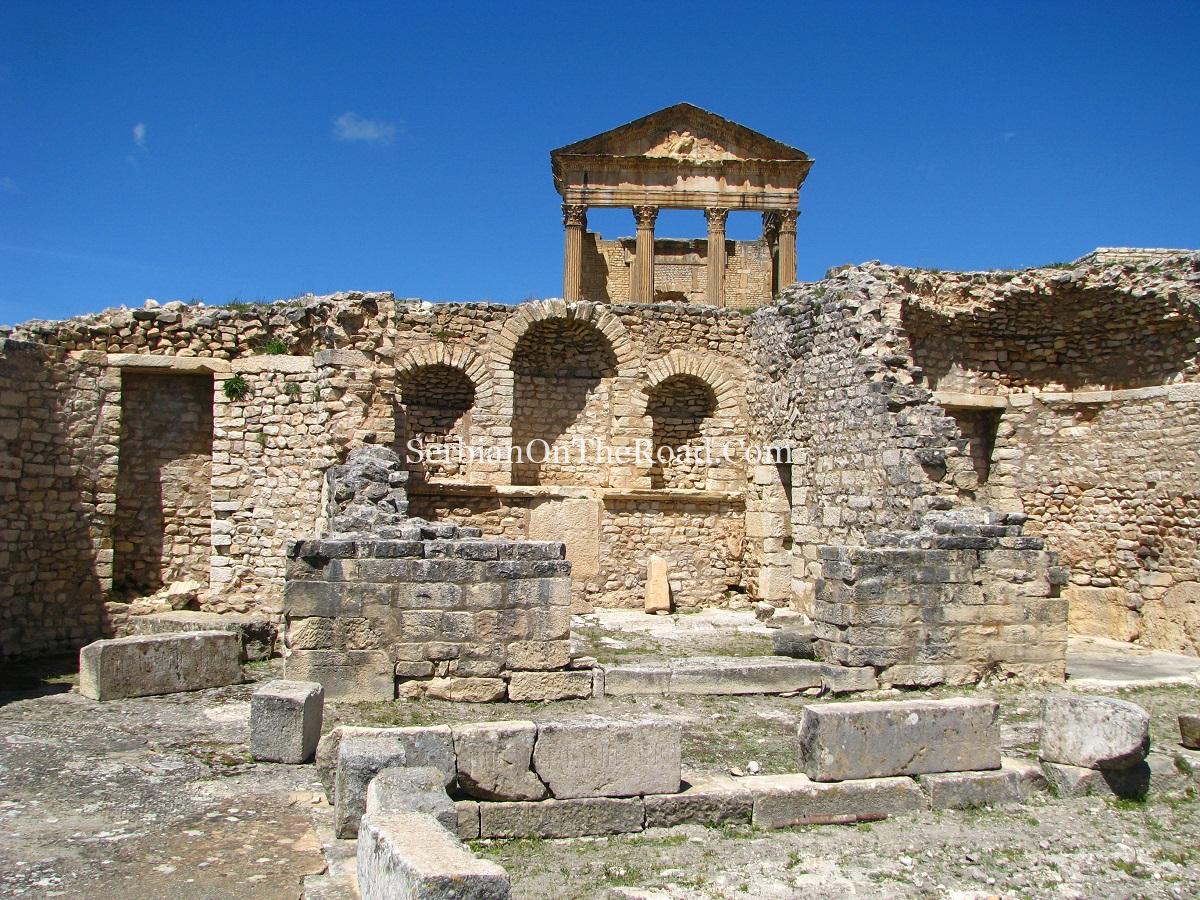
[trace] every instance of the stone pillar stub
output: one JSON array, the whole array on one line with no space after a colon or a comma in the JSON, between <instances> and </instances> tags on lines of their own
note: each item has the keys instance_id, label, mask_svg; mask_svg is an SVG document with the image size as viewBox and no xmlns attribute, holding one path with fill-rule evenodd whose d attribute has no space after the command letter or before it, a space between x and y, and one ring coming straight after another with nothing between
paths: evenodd
<instances>
[{"instance_id":1,"label":"stone pillar stub","mask_svg":"<svg viewBox=\"0 0 1200 900\"><path fill-rule=\"evenodd\" d=\"M659 210L657 206L640 205L632 207L636 223L636 239L633 277L631 281L631 303L654 303L654 227Z\"/></svg>"}]
</instances>

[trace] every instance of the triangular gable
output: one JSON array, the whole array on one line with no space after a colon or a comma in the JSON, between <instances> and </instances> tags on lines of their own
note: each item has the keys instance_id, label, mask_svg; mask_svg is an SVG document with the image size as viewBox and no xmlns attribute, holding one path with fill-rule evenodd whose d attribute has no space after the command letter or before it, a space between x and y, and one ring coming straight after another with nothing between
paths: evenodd
<instances>
[{"instance_id":1,"label":"triangular gable","mask_svg":"<svg viewBox=\"0 0 1200 900\"><path fill-rule=\"evenodd\" d=\"M551 157L568 156L648 157L700 162L732 160L810 160L807 154L746 127L688 103L679 103L600 134L552 151Z\"/></svg>"}]
</instances>

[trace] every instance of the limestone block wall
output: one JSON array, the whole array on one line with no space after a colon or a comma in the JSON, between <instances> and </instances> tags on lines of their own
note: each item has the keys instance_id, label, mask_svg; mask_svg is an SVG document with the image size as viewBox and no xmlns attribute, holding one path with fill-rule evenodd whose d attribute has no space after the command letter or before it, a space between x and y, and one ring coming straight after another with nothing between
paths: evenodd
<instances>
[{"instance_id":1,"label":"limestone block wall","mask_svg":"<svg viewBox=\"0 0 1200 900\"><path fill-rule=\"evenodd\" d=\"M966 510L949 514L931 514L921 531L877 534L871 546L821 548L822 576L817 582L813 614L818 651L823 658L843 665L876 667L882 681L902 685L972 682L989 673L1060 681L1065 675L1067 603L1058 594L1067 574L1040 538L1021 536L1022 515Z\"/></svg>"}]
</instances>

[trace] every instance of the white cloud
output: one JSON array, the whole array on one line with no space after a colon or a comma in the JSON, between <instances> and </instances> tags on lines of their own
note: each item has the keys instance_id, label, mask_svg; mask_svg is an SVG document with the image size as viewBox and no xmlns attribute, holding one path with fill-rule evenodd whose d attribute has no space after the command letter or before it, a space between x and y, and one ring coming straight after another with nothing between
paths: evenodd
<instances>
[{"instance_id":1,"label":"white cloud","mask_svg":"<svg viewBox=\"0 0 1200 900\"><path fill-rule=\"evenodd\" d=\"M1012 141L1018 134L1014 131L1006 131L1003 135L1003 140L1006 142Z\"/></svg>"},{"instance_id":2,"label":"white cloud","mask_svg":"<svg viewBox=\"0 0 1200 900\"><path fill-rule=\"evenodd\" d=\"M132 129L132 135L134 144L141 149L146 149L146 140L147 128L146 124L142 122L137 122Z\"/></svg>"},{"instance_id":3,"label":"white cloud","mask_svg":"<svg viewBox=\"0 0 1200 900\"><path fill-rule=\"evenodd\" d=\"M397 132L397 126L393 123L381 120L369 119L349 110L333 120L333 133L336 140L343 141L359 141L367 143L382 144L391 143Z\"/></svg>"},{"instance_id":4,"label":"white cloud","mask_svg":"<svg viewBox=\"0 0 1200 900\"><path fill-rule=\"evenodd\" d=\"M17 184L11 177L5 176L0 177L0 192L14 194L19 192Z\"/></svg>"}]
</instances>

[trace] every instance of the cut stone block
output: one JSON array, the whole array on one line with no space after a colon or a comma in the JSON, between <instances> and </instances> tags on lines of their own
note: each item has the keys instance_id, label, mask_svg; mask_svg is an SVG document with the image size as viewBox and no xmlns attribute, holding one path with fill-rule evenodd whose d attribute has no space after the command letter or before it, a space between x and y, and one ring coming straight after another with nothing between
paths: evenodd
<instances>
[{"instance_id":1,"label":"cut stone block","mask_svg":"<svg viewBox=\"0 0 1200 900\"><path fill-rule=\"evenodd\" d=\"M799 730L799 753L801 769L811 778L822 782L944 772L998 769L1001 764L997 704L989 700L954 698L945 700L832 703L805 707Z\"/></svg>"},{"instance_id":2,"label":"cut stone block","mask_svg":"<svg viewBox=\"0 0 1200 900\"><path fill-rule=\"evenodd\" d=\"M758 828L771 829L806 824L834 822L852 822L859 819L870 819L929 808L924 794L912 779L902 777L874 778L827 783L816 782L801 774L774 776L753 776L742 779L753 798L753 825Z\"/></svg>"},{"instance_id":3,"label":"cut stone block","mask_svg":"<svg viewBox=\"0 0 1200 900\"><path fill-rule=\"evenodd\" d=\"M665 695L670 693L671 683L671 667L666 664L630 664L632 665L604 666L604 696Z\"/></svg>"},{"instance_id":4,"label":"cut stone block","mask_svg":"<svg viewBox=\"0 0 1200 900\"><path fill-rule=\"evenodd\" d=\"M431 815L451 833L458 833L458 815L454 803L446 792L443 775L438 769L418 766L409 768L388 768L381 771L369 782L366 795L365 811L367 815L385 815L396 812L416 812Z\"/></svg>"},{"instance_id":5,"label":"cut stone block","mask_svg":"<svg viewBox=\"0 0 1200 900\"><path fill-rule=\"evenodd\" d=\"M1113 796L1125 799L1143 799L1149 791L1152 774L1149 765L1143 762L1124 769L1104 770L1059 764L1042 760L1041 766L1052 791L1060 797Z\"/></svg>"},{"instance_id":6,"label":"cut stone block","mask_svg":"<svg viewBox=\"0 0 1200 900\"><path fill-rule=\"evenodd\" d=\"M644 807L642 799L589 798L560 800L552 799L539 802L480 802L480 836L486 838L540 837L545 838L563 838L610 834L638 832L644 828Z\"/></svg>"},{"instance_id":7,"label":"cut stone block","mask_svg":"<svg viewBox=\"0 0 1200 900\"><path fill-rule=\"evenodd\" d=\"M666 615L671 609L671 595L668 572L668 563L664 558L654 555L648 559L644 607L646 613L651 614L661 613Z\"/></svg>"},{"instance_id":8,"label":"cut stone block","mask_svg":"<svg viewBox=\"0 0 1200 900\"><path fill-rule=\"evenodd\" d=\"M1004 759L1000 770L928 774L920 776L920 786L928 796L932 809L963 809L997 805L1025 803L1034 791L1047 789L1047 781L1040 767L1030 762L1008 759Z\"/></svg>"},{"instance_id":9,"label":"cut stone block","mask_svg":"<svg viewBox=\"0 0 1200 900\"><path fill-rule=\"evenodd\" d=\"M272 655L278 637L276 624L269 617L261 615L207 612L195 610L176 610L131 617L128 624L131 634L140 635L202 631L228 631L238 634L242 647L242 661L266 659Z\"/></svg>"},{"instance_id":10,"label":"cut stone block","mask_svg":"<svg viewBox=\"0 0 1200 900\"><path fill-rule=\"evenodd\" d=\"M646 814L646 827L669 827L687 823L714 825L729 823L750 825L752 817L753 794L742 784L742 780L719 775L718 777L690 779L682 793L646 795L644 799Z\"/></svg>"},{"instance_id":11,"label":"cut stone block","mask_svg":"<svg viewBox=\"0 0 1200 900\"><path fill-rule=\"evenodd\" d=\"M556 798L621 797L678 792L681 779L681 728L678 723L657 719L618 720L606 719L539 724L533 757L535 771Z\"/></svg>"},{"instance_id":12,"label":"cut stone block","mask_svg":"<svg viewBox=\"0 0 1200 900\"><path fill-rule=\"evenodd\" d=\"M357 833L358 823L365 811L367 787L374 777L387 768L398 767L429 766L441 772L446 787L455 779L455 762L451 732L448 726L382 729L376 734L343 734L338 743L334 784L335 826L337 837L352 837Z\"/></svg>"},{"instance_id":13,"label":"cut stone block","mask_svg":"<svg viewBox=\"0 0 1200 900\"><path fill-rule=\"evenodd\" d=\"M395 677L393 664L385 651L379 650L349 651L327 650L292 650L284 661L284 674L288 679L320 682L324 688L327 699L348 700L391 700L395 698Z\"/></svg>"},{"instance_id":14,"label":"cut stone block","mask_svg":"<svg viewBox=\"0 0 1200 900\"><path fill-rule=\"evenodd\" d=\"M532 771L532 756L538 728L532 721L516 721L453 726L454 747L457 759L458 787L468 795L489 800L514 800L535 801L548 797L547 788Z\"/></svg>"},{"instance_id":15,"label":"cut stone block","mask_svg":"<svg viewBox=\"0 0 1200 900\"><path fill-rule=\"evenodd\" d=\"M306 763L314 755L321 732L324 694L321 685L315 682L303 682L276 680L265 684L252 693L250 722L251 728L250 747L253 757L258 760L294 764Z\"/></svg>"},{"instance_id":16,"label":"cut stone block","mask_svg":"<svg viewBox=\"0 0 1200 900\"><path fill-rule=\"evenodd\" d=\"M357 846L357 869L359 896L364 900L395 900L399 898L418 898L422 900L508 900L511 896L510 879L503 868L492 862L478 859L431 816L418 813L393 813L383 816L372 816L364 819Z\"/></svg>"},{"instance_id":17,"label":"cut stone block","mask_svg":"<svg viewBox=\"0 0 1200 900\"><path fill-rule=\"evenodd\" d=\"M825 689L832 693L837 694L847 693L878 689L879 683L872 667L848 667L825 663L822 667L822 678Z\"/></svg>"},{"instance_id":18,"label":"cut stone block","mask_svg":"<svg viewBox=\"0 0 1200 900\"><path fill-rule=\"evenodd\" d=\"M80 694L94 700L107 700L199 690L238 683L242 676L240 663L241 643L237 634L221 631L201 631L172 633L101 640L83 647L80 652Z\"/></svg>"},{"instance_id":19,"label":"cut stone block","mask_svg":"<svg viewBox=\"0 0 1200 900\"><path fill-rule=\"evenodd\" d=\"M589 670L574 671L521 671L513 672L508 687L508 696L511 701L546 701L590 698L592 694L593 677Z\"/></svg>"},{"instance_id":20,"label":"cut stone block","mask_svg":"<svg viewBox=\"0 0 1200 900\"><path fill-rule=\"evenodd\" d=\"M1178 720L1181 737L1181 743L1184 748L1194 750L1200 750L1200 714L1185 714L1179 716Z\"/></svg>"},{"instance_id":21,"label":"cut stone block","mask_svg":"<svg viewBox=\"0 0 1200 900\"><path fill-rule=\"evenodd\" d=\"M810 627L786 626L773 631L772 636L773 651L776 655L792 658L808 660L815 660L814 634Z\"/></svg>"},{"instance_id":22,"label":"cut stone block","mask_svg":"<svg viewBox=\"0 0 1200 900\"><path fill-rule=\"evenodd\" d=\"M727 657L695 657L672 661L671 693L678 695L767 694L804 690L822 685L821 663L782 657Z\"/></svg>"},{"instance_id":23,"label":"cut stone block","mask_svg":"<svg viewBox=\"0 0 1200 900\"><path fill-rule=\"evenodd\" d=\"M1129 702L1112 698L1064 693L1053 693L1044 697L1042 705L1042 724L1039 757L1047 762L1097 769L1124 769L1142 762L1150 750L1149 714L1141 707Z\"/></svg>"},{"instance_id":24,"label":"cut stone block","mask_svg":"<svg viewBox=\"0 0 1200 900\"><path fill-rule=\"evenodd\" d=\"M457 835L462 840L474 840L480 838L480 821L479 802L471 800L459 800L454 803L457 816Z\"/></svg>"}]
</instances>

